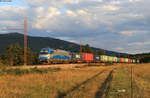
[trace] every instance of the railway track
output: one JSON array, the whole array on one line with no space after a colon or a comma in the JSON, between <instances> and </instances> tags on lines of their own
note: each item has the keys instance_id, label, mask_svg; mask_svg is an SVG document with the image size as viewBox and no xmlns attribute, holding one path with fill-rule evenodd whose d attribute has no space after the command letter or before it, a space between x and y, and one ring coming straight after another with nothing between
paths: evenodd
<instances>
[{"instance_id":1,"label":"railway track","mask_svg":"<svg viewBox=\"0 0 150 98\"><path fill-rule=\"evenodd\" d=\"M94 96L96 97L94 98L102 98L102 96L107 95L105 94L109 91L109 87L111 83L111 81L113 77L113 70L115 69L109 70L105 69L101 71L88 79L79 84L78 84L67 91L63 93L59 94L57 98L67 98L70 94L79 90L79 89L86 88L87 84L89 84L96 79L100 79L99 78L101 75L102 74L109 71L109 73L106 77L106 78L102 84L99 88L97 92L96 92ZM85 91L84 93L86 93Z\"/></svg>"},{"instance_id":2,"label":"railway track","mask_svg":"<svg viewBox=\"0 0 150 98\"><path fill-rule=\"evenodd\" d=\"M144 95L147 95L143 93L147 93L150 95L148 91L146 92L146 90L145 90L139 85L143 84L141 85L147 85L148 86L149 85L148 81L147 81L143 79L141 78L143 77L140 77L134 73L134 67L132 64L131 66L127 68L127 67L122 68L130 75L131 81L131 91L132 89L131 94L131 98L149 98L149 97ZM142 80L142 83L141 82Z\"/></svg>"},{"instance_id":3,"label":"railway track","mask_svg":"<svg viewBox=\"0 0 150 98\"><path fill-rule=\"evenodd\" d=\"M98 91L96 92L95 97L96 98L105 98L105 96L107 96L110 88L113 77L113 74L114 70L111 70L109 73L109 74L105 80L102 84L102 86L100 86Z\"/></svg>"}]
</instances>

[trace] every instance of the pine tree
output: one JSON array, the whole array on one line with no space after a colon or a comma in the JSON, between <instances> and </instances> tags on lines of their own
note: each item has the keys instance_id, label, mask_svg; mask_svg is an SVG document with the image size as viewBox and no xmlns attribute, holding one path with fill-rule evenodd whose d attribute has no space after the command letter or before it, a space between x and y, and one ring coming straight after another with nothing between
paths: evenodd
<instances>
[{"instance_id":1,"label":"pine tree","mask_svg":"<svg viewBox=\"0 0 150 98\"><path fill-rule=\"evenodd\" d=\"M82 52L92 53L92 50L88 44L84 45L86 46L82 46Z\"/></svg>"},{"instance_id":2,"label":"pine tree","mask_svg":"<svg viewBox=\"0 0 150 98\"><path fill-rule=\"evenodd\" d=\"M100 55L105 55L105 50L98 50L97 54Z\"/></svg>"},{"instance_id":3,"label":"pine tree","mask_svg":"<svg viewBox=\"0 0 150 98\"><path fill-rule=\"evenodd\" d=\"M17 44L11 44L13 45L9 45L8 48L7 47L5 51L1 56L2 62L5 64L13 66L18 65L23 65L24 61L24 49L19 46L21 45ZM29 65L33 64L37 64L38 62L38 58L37 54L34 53L29 50L31 49L28 49L27 54L27 63L28 65L31 64Z\"/></svg>"},{"instance_id":4,"label":"pine tree","mask_svg":"<svg viewBox=\"0 0 150 98\"><path fill-rule=\"evenodd\" d=\"M7 47L5 51L2 55L1 58L5 64L14 65L24 64L23 63L23 51L19 44L11 44L13 45L9 45L8 48Z\"/></svg>"}]
</instances>

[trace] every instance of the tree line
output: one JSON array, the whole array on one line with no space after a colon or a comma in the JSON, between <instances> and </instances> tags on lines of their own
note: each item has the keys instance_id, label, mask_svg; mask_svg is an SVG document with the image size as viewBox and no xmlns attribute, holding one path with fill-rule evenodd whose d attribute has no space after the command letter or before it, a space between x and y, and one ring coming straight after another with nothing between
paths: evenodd
<instances>
[{"instance_id":1,"label":"tree line","mask_svg":"<svg viewBox=\"0 0 150 98\"><path fill-rule=\"evenodd\" d=\"M8 46L5 50L0 56L1 63L12 66L21 65L25 64L24 63L24 51L23 47L22 49L20 45L16 43L17 44L12 44ZM27 63L28 65L37 64L38 62L38 55L30 50L29 48L27 51Z\"/></svg>"},{"instance_id":2,"label":"tree line","mask_svg":"<svg viewBox=\"0 0 150 98\"><path fill-rule=\"evenodd\" d=\"M91 46L87 44L82 46L81 47L81 51L80 49L81 52L92 53L95 55L105 55L105 50L100 49L98 50L94 50L90 47Z\"/></svg>"},{"instance_id":3,"label":"tree line","mask_svg":"<svg viewBox=\"0 0 150 98\"><path fill-rule=\"evenodd\" d=\"M146 63L150 63L150 52L148 53L143 53L139 54L131 55L131 57L136 58L140 60L140 62Z\"/></svg>"}]
</instances>

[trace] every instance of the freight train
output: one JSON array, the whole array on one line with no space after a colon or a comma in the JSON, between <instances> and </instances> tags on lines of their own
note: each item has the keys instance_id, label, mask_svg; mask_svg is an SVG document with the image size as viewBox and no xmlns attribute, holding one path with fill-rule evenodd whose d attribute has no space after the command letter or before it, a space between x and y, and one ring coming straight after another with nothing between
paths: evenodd
<instances>
[{"instance_id":1,"label":"freight train","mask_svg":"<svg viewBox=\"0 0 150 98\"><path fill-rule=\"evenodd\" d=\"M63 50L58 49L54 50L56 49L45 48L42 48L39 54L39 62L44 63L52 64L57 63L102 63L100 62L105 63L109 62L114 63L139 63L139 60L136 59L124 58L112 56L102 55L95 55L91 53L74 53Z\"/></svg>"}]
</instances>

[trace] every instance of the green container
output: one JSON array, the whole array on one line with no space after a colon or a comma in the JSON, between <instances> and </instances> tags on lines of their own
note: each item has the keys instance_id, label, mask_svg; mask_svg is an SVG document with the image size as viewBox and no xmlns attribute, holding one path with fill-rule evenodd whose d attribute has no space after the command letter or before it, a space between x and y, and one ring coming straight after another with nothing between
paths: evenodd
<instances>
[{"instance_id":1,"label":"green container","mask_svg":"<svg viewBox=\"0 0 150 98\"><path fill-rule=\"evenodd\" d=\"M100 55L100 60L103 61L108 61L108 56L104 55Z\"/></svg>"},{"instance_id":2,"label":"green container","mask_svg":"<svg viewBox=\"0 0 150 98\"><path fill-rule=\"evenodd\" d=\"M128 58L124 58L124 62L127 63L128 62Z\"/></svg>"},{"instance_id":3,"label":"green container","mask_svg":"<svg viewBox=\"0 0 150 98\"><path fill-rule=\"evenodd\" d=\"M118 57L117 60L117 62L121 62L121 58Z\"/></svg>"}]
</instances>

